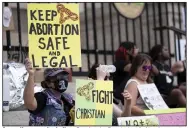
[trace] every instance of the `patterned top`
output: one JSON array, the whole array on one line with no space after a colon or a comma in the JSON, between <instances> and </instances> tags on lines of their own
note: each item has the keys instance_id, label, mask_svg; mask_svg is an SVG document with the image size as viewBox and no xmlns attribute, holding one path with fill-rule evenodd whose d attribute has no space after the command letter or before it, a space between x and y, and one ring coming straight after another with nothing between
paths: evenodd
<instances>
[{"instance_id":1,"label":"patterned top","mask_svg":"<svg viewBox=\"0 0 188 128\"><path fill-rule=\"evenodd\" d=\"M64 110L64 106L63 102L59 99L56 98L50 90L47 89L42 92L43 94L44 92L47 96L47 98L46 105L42 111L36 114L30 113L30 118L29 116L30 121L29 122L29 126L64 126L66 124L66 120L67 118L66 114ZM64 93L63 96L71 102L72 97L71 97Z\"/></svg>"}]
</instances>

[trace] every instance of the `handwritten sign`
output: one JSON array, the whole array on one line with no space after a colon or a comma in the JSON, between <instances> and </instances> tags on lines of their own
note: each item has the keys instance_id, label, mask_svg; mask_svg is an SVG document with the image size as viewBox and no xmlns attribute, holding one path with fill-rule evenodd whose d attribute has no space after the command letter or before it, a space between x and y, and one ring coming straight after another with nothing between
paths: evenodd
<instances>
[{"instance_id":1,"label":"handwritten sign","mask_svg":"<svg viewBox=\"0 0 188 128\"><path fill-rule=\"evenodd\" d=\"M79 12L79 5L77 4L64 4L58 3L42 4L38 4L30 3L32 4L28 4L27 11L28 9L28 27L29 49L29 57L33 63L33 67L41 68L45 68L70 67L81 67L81 56L80 39L80 35Z\"/></svg>"},{"instance_id":2,"label":"handwritten sign","mask_svg":"<svg viewBox=\"0 0 188 128\"><path fill-rule=\"evenodd\" d=\"M160 124L160 126L171 126L176 125L174 126L180 125L181 126L186 125L186 113L185 112L183 113L177 113L165 114L155 115L158 117Z\"/></svg>"},{"instance_id":3,"label":"handwritten sign","mask_svg":"<svg viewBox=\"0 0 188 128\"><path fill-rule=\"evenodd\" d=\"M146 113L144 114L150 115L154 115L154 113L156 117L158 117L160 125L161 126L173 126L173 125L175 126L180 125L178 126L182 125L180 126L186 125L186 108L172 108L174 109L170 109L154 110L147 110L143 111Z\"/></svg>"},{"instance_id":4,"label":"handwritten sign","mask_svg":"<svg viewBox=\"0 0 188 128\"><path fill-rule=\"evenodd\" d=\"M145 85L137 86L140 94L143 100L148 108L153 110L162 109L168 109L168 107L164 101L155 85L156 84L143 84Z\"/></svg>"},{"instance_id":5,"label":"handwritten sign","mask_svg":"<svg viewBox=\"0 0 188 128\"><path fill-rule=\"evenodd\" d=\"M112 81L105 81L83 80L76 80L76 90L75 117L75 125L112 125L112 121L113 101L113 85Z\"/></svg>"},{"instance_id":6,"label":"handwritten sign","mask_svg":"<svg viewBox=\"0 0 188 128\"><path fill-rule=\"evenodd\" d=\"M122 117L118 118L118 125L121 126L158 126L159 124L158 118L155 116L139 116L137 117Z\"/></svg>"}]
</instances>

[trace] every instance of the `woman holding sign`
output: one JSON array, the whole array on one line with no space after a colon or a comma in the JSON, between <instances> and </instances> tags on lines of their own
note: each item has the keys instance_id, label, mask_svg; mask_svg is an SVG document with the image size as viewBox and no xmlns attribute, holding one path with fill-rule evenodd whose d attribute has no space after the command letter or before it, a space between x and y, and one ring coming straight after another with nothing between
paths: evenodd
<instances>
[{"instance_id":1,"label":"woman holding sign","mask_svg":"<svg viewBox=\"0 0 188 128\"><path fill-rule=\"evenodd\" d=\"M125 86L125 90L127 90L130 94L132 96L131 109L131 114L135 116L141 116L145 115L144 110L144 109L148 109L141 97L138 90L137 86L141 86L139 85L144 84L152 83L152 81L150 77L150 72L152 69L152 62L150 56L149 56L145 54L140 54L136 56L132 63L131 69L130 70L131 80L130 78ZM125 99L124 104L127 104L127 102Z\"/></svg>"},{"instance_id":2,"label":"woman holding sign","mask_svg":"<svg viewBox=\"0 0 188 128\"><path fill-rule=\"evenodd\" d=\"M131 116L131 108L130 110L131 100L132 98L129 92L128 91L124 91L122 94L122 95L127 102L126 106L125 104L125 109L123 111L115 104L113 104L113 125L117 125L117 119L115 118L120 117L126 117ZM106 71L103 66L109 66L110 65L102 65L97 64L93 65L88 76L89 79L98 80L109 80L110 78L110 74L108 73L115 71L114 69L113 71L113 67L111 64L112 69L111 67L112 70L110 72L107 68Z\"/></svg>"},{"instance_id":3,"label":"woman holding sign","mask_svg":"<svg viewBox=\"0 0 188 128\"><path fill-rule=\"evenodd\" d=\"M44 91L40 92L34 94L34 84L35 86L34 79L34 70L29 59L26 59L25 65L27 70L29 74L29 78L28 79L27 84L24 90L24 103L30 114L29 120L30 118L29 125L32 126L64 126L69 124L70 119L69 112L72 107L73 107L74 103L73 99L72 98L69 94L64 93L66 90L68 86L68 72L67 72L62 69L45 69L44 74L44 81L41 82L41 85L44 89Z\"/></svg>"}]
</instances>

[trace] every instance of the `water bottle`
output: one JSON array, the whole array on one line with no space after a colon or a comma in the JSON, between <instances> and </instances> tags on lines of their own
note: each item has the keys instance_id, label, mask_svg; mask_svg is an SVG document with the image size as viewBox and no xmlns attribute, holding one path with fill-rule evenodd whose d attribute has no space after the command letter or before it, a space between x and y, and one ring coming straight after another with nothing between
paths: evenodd
<instances>
[{"instance_id":1,"label":"water bottle","mask_svg":"<svg viewBox=\"0 0 188 128\"><path fill-rule=\"evenodd\" d=\"M103 69L109 73L112 73L116 71L116 67L113 65L101 65L100 64L101 68L105 68Z\"/></svg>"},{"instance_id":2,"label":"water bottle","mask_svg":"<svg viewBox=\"0 0 188 128\"><path fill-rule=\"evenodd\" d=\"M3 72L3 111L9 111L9 107L10 95L10 77L8 76L6 71L4 67ZM8 69L8 66L7 67Z\"/></svg>"}]
</instances>

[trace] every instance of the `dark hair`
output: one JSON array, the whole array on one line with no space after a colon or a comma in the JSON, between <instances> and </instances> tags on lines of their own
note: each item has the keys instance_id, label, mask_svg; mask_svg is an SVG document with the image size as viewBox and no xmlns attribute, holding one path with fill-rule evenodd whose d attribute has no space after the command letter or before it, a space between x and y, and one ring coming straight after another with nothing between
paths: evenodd
<instances>
[{"instance_id":1,"label":"dark hair","mask_svg":"<svg viewBox=\"0 0 188 128\"><path fill-rule=\"evenodd\" d=\"M99 67L99 64L94 64L91 69L88 75L88 77L94 79L92 80L97 80L97 77L96 68Z\"/></svg>"},{"instance_id":2,"label":"dark hair","mask_svg":"<svg viewBox=\"0 0 188 128\"><path fill-rule=\"evenodd\" d=\"M49 88L48 85L49 82L50 84L52 77L48 77L44 79L41 83L42 88Z\"/></svg>"},{"instance_id":3,"label":"dark hair","mask_svg":"<svg viewBox=\"0 0 188 128\"><path fill-rule=\"evenodd\" d=\"M139 67L145 62L150 61L151 65L152 64L152 60L150 56L146 54L138 54L134 59L132 63L131 70L130 68L130 73L131 77L135 75ZM149 74L147 81L150 82L151 82L151 79Z\"/></svg>"},{"instance_id":4,"label":"dark hair","mask_svg":"<svg viewBox=\"0 0 188 128\"><path fill-rule=\"evenodd\" d=\"M158 59L159 55L162 51L163 45L155 45L150 51L150 55L153 61L159 60Z\"/></svg>"},{"instance_id":5,"label":"dark hair","mask_svg":"<svg viewBox=\"0 0 188 128\"><path fill-rule=\"evenodd\" d=\"M88 75L88 77L94 79L92 80L97 80L97 73L96 68L99 67L99 64L94 64L91 69ZM107 75L104 80L110 79L111 80L112 80L112 76L110 75L108 79Z\"/></svg>"},{"instance_id":6,"label":"dark hair","mask_svg":"<svg viewBox=\"0 0 188 128\"><path fill-rule=\"evenodd\" d=\"M135 43L131 42L122 42L117 50L116 49L115 58L117 60L124 60L126 55L127 55L127 51L132 49L136 46Z\"/></svg>"},{"instance_id":7,"label":"dark hair","mask_svg":"<svg viewBox=\"0 0 188 128\"><path fill-rule=\"evenodd\" d=\"M42 88L48 88L47 81L42 81L41 84Z\"/></svg>"},{"instance_id":8,"label":"dark hair","mask_svg":"<svg viewBox=\"0 0 188 128\"><path fill-rule=\"evenodd\" d=\"M122 42L120 45L120 47L124 47L125 49L129 50L133 49L136 45L135 43L131 42Z\"/></svg>"}]
</instances>

